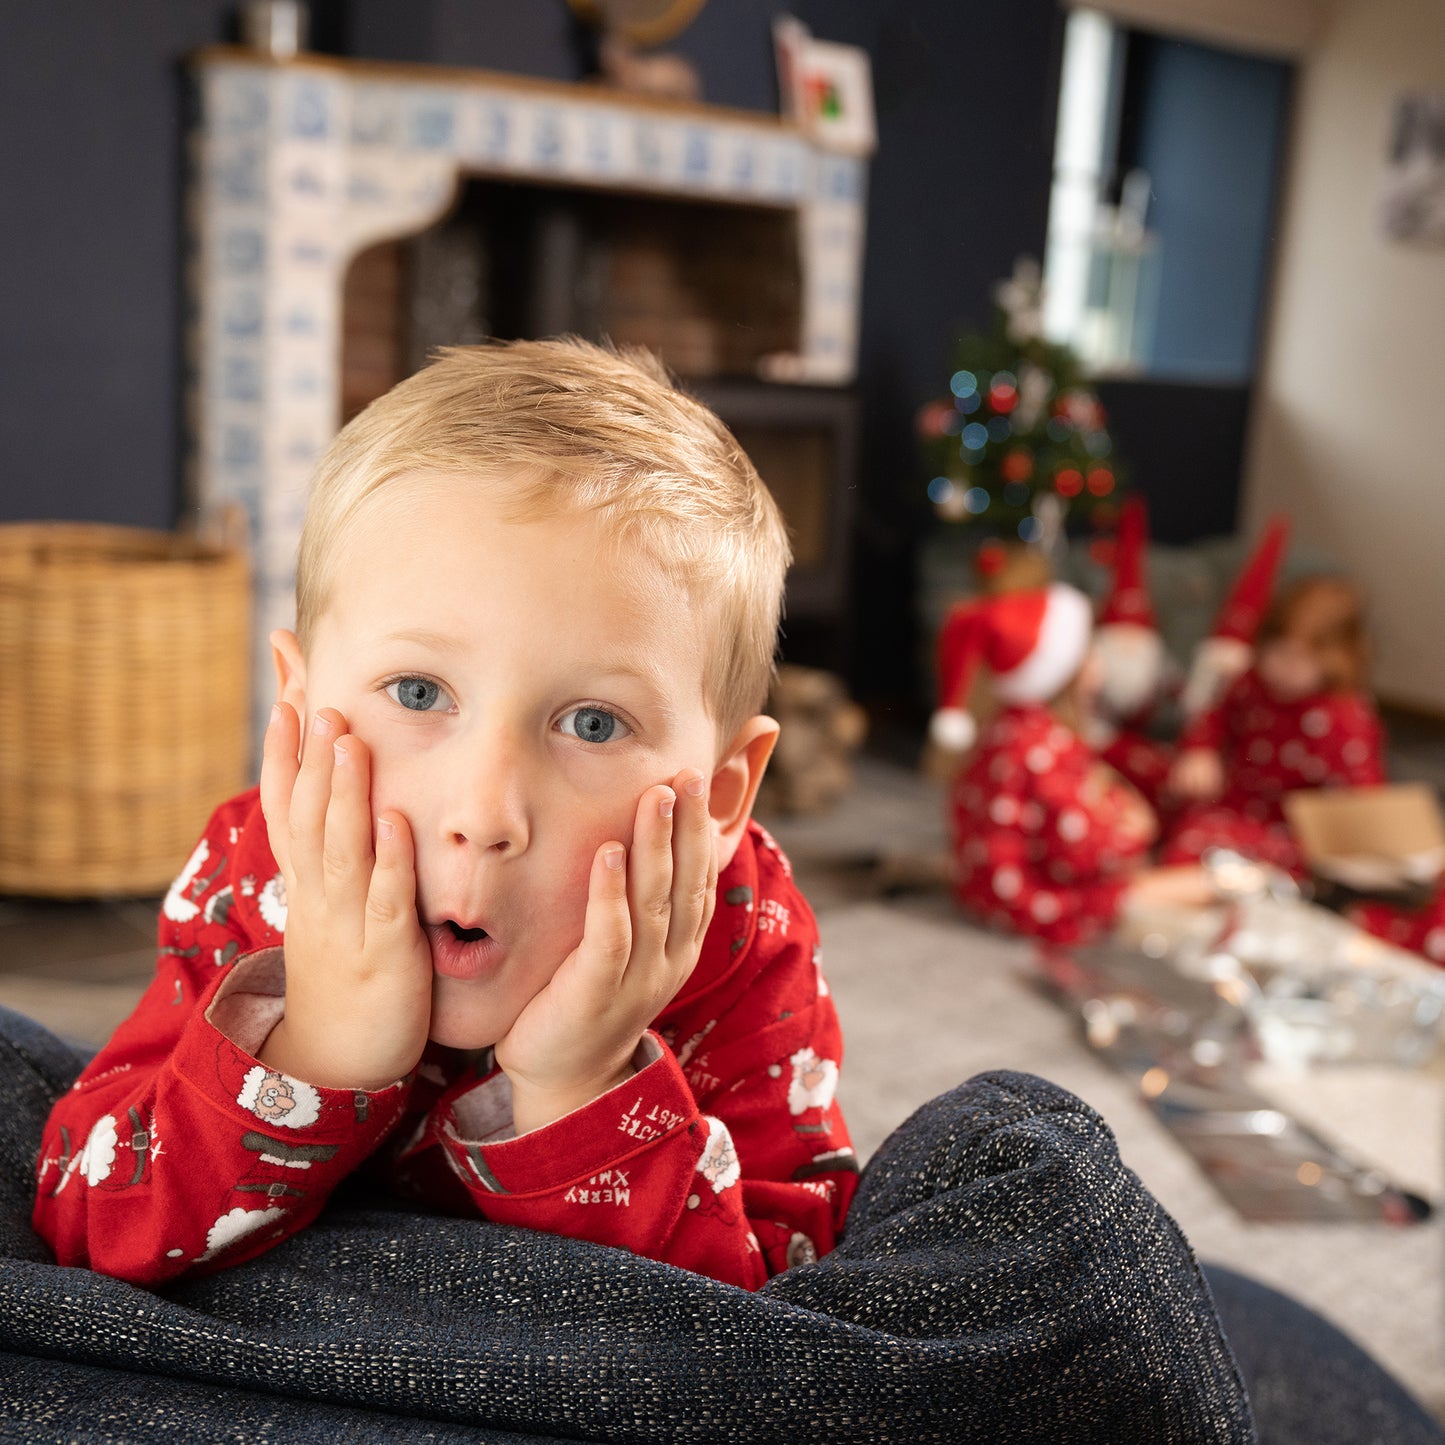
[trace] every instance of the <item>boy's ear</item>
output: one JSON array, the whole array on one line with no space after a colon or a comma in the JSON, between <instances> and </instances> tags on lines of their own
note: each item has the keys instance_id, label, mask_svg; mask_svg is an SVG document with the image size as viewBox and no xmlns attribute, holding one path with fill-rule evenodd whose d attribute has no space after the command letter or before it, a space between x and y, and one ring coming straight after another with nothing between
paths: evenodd
<instances>
[{"instance_id":1,"label":"boy's ear","mask_svg":"<svg viewBox=\"0 0 1445 1445\"><path fill-rule=\"evenodd\" d=\"M726 868L731 861L748 823L762 778L780 730L778 722L763 714L747 720L734 737L712 776L708 800L717 846L719 870Z\"/></svg>"},{"instance_id":2,"label":"boy's ear","mask_svg":"<svg viewBox=\"0 0 1445 1445\"><path fill-rule=\"evenodd\" d=\"M269 636L277 682L277 698L290 704L295 710L304 730L306 715L306 668L304 655L296 635L288 629L276 629Z\"/></svg>"}]
</instances>

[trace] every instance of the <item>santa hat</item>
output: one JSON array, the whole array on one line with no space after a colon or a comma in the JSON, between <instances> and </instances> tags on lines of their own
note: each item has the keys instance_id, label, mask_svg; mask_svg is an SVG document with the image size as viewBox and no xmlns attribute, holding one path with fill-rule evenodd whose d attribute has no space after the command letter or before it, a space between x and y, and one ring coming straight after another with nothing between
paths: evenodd
<instances>
[{"instance_id":1,"label":"santa hat","mask_svg":"<svg viewBox=\"0 0 1445 1445\"><path fill-rule=\"evenodd\" d=\"M1113 582L1099 619L1100 625L1130 624L1153 630L1158 628L1145 577L1144 556L1148 539L1147 513L1143 499L1132 497L1125 502L1121 511L1117 533Z\"/></svg>"},{"instance_id":2,"label":"santa hat","mask_svg":"<svg viewBox=\"0 0 1445 1445\"><path fill-rule=\"evenodd\" d=\"M1271 519L1254 550L1238 574L1211 630L1211 637L1235 639L1248 645L1252 643L1269 606L1276 577L1289 536L1289 518L1280 513Z\"/></svg>"},{"instance_id":3,"label":"santa hat","mask_svg":"<svg viewBox=\"0 0 1445 1445\"><path fill-rule=\"evenodd\" d=\"M1053 698L1076 673L1086 657L1092 630L1091 606L1081 591L1057 582L1049 586L1008 593L956 605L946 617L938 638L939 707L930 723L930 736L941 746L961 751L972 745L978 729L966 706L980 663L990 668L996 694L1007 702L1044 701Z\"/></svg>"}]
</instances>

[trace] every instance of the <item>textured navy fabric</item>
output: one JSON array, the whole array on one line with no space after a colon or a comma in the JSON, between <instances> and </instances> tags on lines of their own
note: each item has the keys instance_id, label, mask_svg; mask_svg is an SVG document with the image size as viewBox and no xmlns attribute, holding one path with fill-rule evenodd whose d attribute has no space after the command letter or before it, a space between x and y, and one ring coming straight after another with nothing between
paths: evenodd
<instances>
[{"instance_id":1,"label":"textured navy fabric","mask_svg":"<svg viewBox=\"0 0 1445 1445\"><path fill-rule=\"evenodd\" d=\"M1254 1280L1218 1266L1205 1267L1224 1327L1243 1369L1262 1445L1445 1445L1445 1429L1376 1361L1333 1325L1303 1305Z\"/></svg>"},{"instance_id":2,"label":"textured navy fabric","mask_svg":"<svg viewBox=\"0 0 1445 1445\"><path fill-rule=\"evenodd\" d=\"M944 1441L1052 1445L1255 1440L1244 1387L1195 1259L1174 1223L1121 1162L1104 1121L1072 1095L1027 1074L984 1074L926 1106L890 1138L867 1167L842 1246L820 1261L784 1273L756 1295L624 1252L481 1222L418 1214L371 1198L336 1199L315 1225L255 1262L154 1295L85 1271L57 1268L29 1225L35 1151L48 1106L80 1067L76 1054L30 1021L0 1010L0 1352L0 1419L25 1439L631 1441Z\"/></svg>"}]
</instances>

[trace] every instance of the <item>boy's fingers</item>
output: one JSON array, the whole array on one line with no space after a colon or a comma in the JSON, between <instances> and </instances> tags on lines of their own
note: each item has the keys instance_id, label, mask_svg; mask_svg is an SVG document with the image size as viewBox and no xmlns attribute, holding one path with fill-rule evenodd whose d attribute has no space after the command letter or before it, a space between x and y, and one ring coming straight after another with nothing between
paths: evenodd
<instances>
[{"instance_id":1,"label":"boy's fingers","mask_svg":"<svg viewBox=\"0 0 1445 1445\"><path fill-rule=\"evenodd\" d=\"M372 868L372 822L370 808L369 752L359 738L345 734L332 745L333 761L330 796L326 815L322 863L327 902L344 910L359 909L366 903Z\"/></svg>"},{"instance_id":2,"label":"boy's fingers","mask_svg":"<svg viewBox=\"0 0 1445 1445\"><path fill-rule=\"evenodd\" d=\"M678 775L674 782L678 805L674 820L672 841L673 873L671 888L671 908L666 945L669 955L691 954L710 920L716 882L715 853L705 777L694 768Z\"/></svg>"},{"instance_id":3,"label":"boy's fingers","mask_svg":"<svg viewBox=\"0 0 1445 1445\"><path fill-rule=\"evenodd\" d=\"M629 904L634 922L634 942L661 950L665 947L672 907L674 819L678 797L669 786L661 785L648 789L639 800L627 884Z\"/></svg>"},{"instance_id":4,"label":"boy's fingers","mask_svg":"<svg viewBox=\"0 0 1445 1445\"><path fill-rule=\"evenodd\" d=\"M694 940L694 949L699 950L715 914L719 868L716 841L709 826L708 842L709 860L706 878L704 907L698 925Z\"/></svg>"},{"instance_id":5,"label":"boy's fingers","mask_svg":"<svg viewBox=\"0 0 1445 1445\"><path fill-rule=\"evenodd\" d=\"M289 869L288 829L291 798L299 766L299 720L289 704L280 701L275 706L264 736L260 789L261 804L272 852L285 874Z\"/></svg>"},{"instance_id":6,"label":"boy's fingers","mask_svg":"<svg viewBox=\"0 0 1445 1445\"><path fill-rule=\"evenodd\" d=\"M375 930L389 932L398 928L409 930L416 922L416 894L414 846L409 826L400 814L388 812L375 819L375 864L372 870L366 898L366 915L369 935Z\"/></svg>"},{"instance_id":7,"label":"boy's fingers","mask_svg":"<svg viewBox=\"0 0 1445 1445\"><path fill-rule=\"evenodd\" d=\"M582 943L579 954L594 974L604 980L609 988L615 988L627 966L633 947L633 930L629 899L629 869L626 849L618 841L602 844L595 855L591 871Z\"/></svg>"},{"instance_id":8,"label":"boy's fingers","mask_svg":"<svg viewBox=\"0 0 1445 1445\"><path fill-rule=\"evenodd\" d=\"M322 868L322 851L334 760L333 743L344 731L344 720L333 709L323 709L315 714L302 744L301 761L290 800L289 817L289 848L292 867L297 879L303 883L320 884Z\"/></svg>"}]
</instances>

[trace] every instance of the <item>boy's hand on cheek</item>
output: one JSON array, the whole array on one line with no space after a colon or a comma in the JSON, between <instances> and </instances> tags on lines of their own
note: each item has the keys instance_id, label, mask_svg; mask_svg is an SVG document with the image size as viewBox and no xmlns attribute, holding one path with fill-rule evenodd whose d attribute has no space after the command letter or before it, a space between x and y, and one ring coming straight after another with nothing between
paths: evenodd
<instances>
[{"instance_id":1,"label":"boy's hand on cheek","mask_svg":"<svg viewBox=\"0 0 1445 1445\"><path fill-rule=\"evenodd\" d=\"M405 819L393 813L377 819L374 845L370 793L370 755L364 743L347 733L345 719L331 708L317 712L299 763L300 724L292 707L278 704L266 734L260 793L271 846L286 882L288 911L285 933L286 1011L259 1054L263 1064L318 1086L376 1090L394 1083L416 1067L430 1030L431 952L416 912L412 838Z\"/></svg>"},{"instance_id":2,"label":"boy's hand on cheek","mask_svg":"<svg viewBox=\"0 0 1445 1445\"><path fill-rule=\"evenodd\" d=\"M696 963L714 911L718 866L703 776L687 769L668 785L650 787L639 801L630 858L620 842L605 843L593 858L583 939L496 1046L496 1059L512 1084L515 1126L519 1133L540 1127L584 1105L632 1075L632 1056L645 1030L686 981Z\"/></svg>"}]
</instances>

